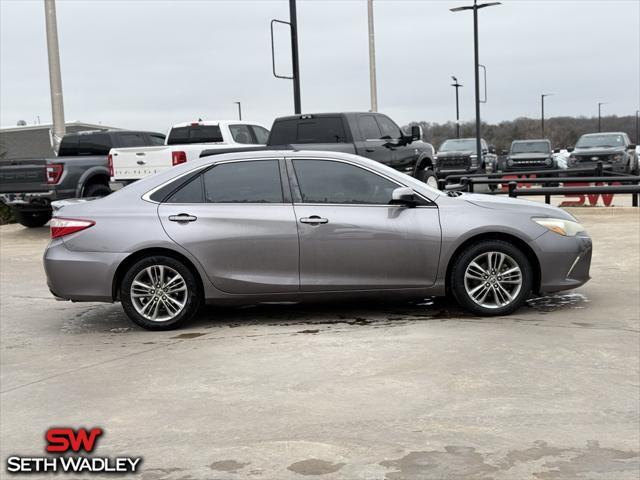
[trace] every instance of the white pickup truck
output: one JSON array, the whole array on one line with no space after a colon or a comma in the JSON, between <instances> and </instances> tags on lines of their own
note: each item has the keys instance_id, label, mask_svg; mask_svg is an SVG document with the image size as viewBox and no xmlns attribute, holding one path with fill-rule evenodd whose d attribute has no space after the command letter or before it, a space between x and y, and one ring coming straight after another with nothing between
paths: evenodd
<instances>
[{"instance_id":1,"label":"white pickup truck","mask_svg":"<svg viewBox=\"0 0 640 480\"><path fill-rule=\"evenodd\" d=\"M265 145L270 132L263 126L255 122L235 121L200 121L182 123L172 126L166 136L165 144L157 146L126 148L114 148L109 151L108 160L111 190L116 190L132 182L182 163L199 158L201 151L219 148L227 149L236 147L241 148L250 145Z\"/></svg>"}]
</instances>

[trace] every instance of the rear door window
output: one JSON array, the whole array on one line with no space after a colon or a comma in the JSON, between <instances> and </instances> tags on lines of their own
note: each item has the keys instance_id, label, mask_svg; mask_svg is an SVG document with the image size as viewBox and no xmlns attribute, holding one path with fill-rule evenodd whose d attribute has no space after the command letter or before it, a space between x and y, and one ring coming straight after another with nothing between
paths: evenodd
<instances>
[{"instance_id":1,"label":"rear door window","mask_svg":"<svg viewBox=\"0 0 640 480\"><path fill-rule=\"evenodd\" d=\"M164 135L156 134L150 134L149 136L151 143L151 145L156 146L164 145L165 140L165 136Z\"/></svg>"},{"instance_id":2,"label":"rear door window","mask_svg":"<svg viewBox=\"0 0 640 480\"><path fill-rule=\"evenodd\" d=\"M226 163L217 165L203 174L206 202L211 203L283 203L284 199L278 160L259 160L255 161L245 161Z\"/></svg>"},{"instance_id":3,"label":"rear door window","mask_svg":"<svg viewBox=\"0 0 640 480\"><path fill-rule=\"evenodd\" d=\"M198 175L170 196L164 203L204 203L204 197L202 181L202 175Z\"/></svg>"},{"instance_id":4,"label":"rear door window","mask_svg":"<svg viewBox=\"0 0 640 480\"><path fill-rule=\"evenodd\" d=\"M251 132L248 125L243 125L239 124L237 125L229 125L230 132L233 139L236 143L245 144L253 144L254 142Z\"/></svg>"},{"instance_id":5,"label":"rear door window","mask_svg":"<svg viewBox=\"0 0 640 480\"><path fill-rule=\"evenodd\" d=\"M358 117L358 123L362 136L365 140L380 139L382 136L381 131L375 118L373 115L362 115Z\"/></svg>"}]
</instances>

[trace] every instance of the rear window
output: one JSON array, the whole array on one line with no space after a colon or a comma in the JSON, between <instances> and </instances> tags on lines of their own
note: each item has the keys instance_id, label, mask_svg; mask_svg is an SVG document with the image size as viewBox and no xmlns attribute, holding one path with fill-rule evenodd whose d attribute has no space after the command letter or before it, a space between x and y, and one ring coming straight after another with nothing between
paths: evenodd
<instances>
[{"instance_id":1,"label":"rear window","mask_svg":"<svg viewBox=\"0 0 640 480\"><path fill-rule=\"evenodd\" d=\"M140 133L124 133L120 135L120 142L123 148L130 147L135 147L144 146L147 144L147 140L145 138L144 134Z\"/></svg>"},{"instance_id":2,"label":"rear window","mask_svg":"<svg viewBox=\"0 0 640 480\"><path fill-rule=\"evenodd\" d=\"M275 123L272 129L269 145L277 145L313 143L343 143L347 142L346 134L342 118L340 117L320 117L318 118L282 120Z\"/></svg>"},{"instance_id":3,"label":"rear window","mask_svg":"<svg viewBox=\"0 0 640 480\"><path fill-rule=\"evenodd\" d=\"M223 140L219 126L215 125L191 125L183 127L175 127L171 129L166 145L192 144L197 143L201 143L222 142Z\"/></svg>"}]
</instances>

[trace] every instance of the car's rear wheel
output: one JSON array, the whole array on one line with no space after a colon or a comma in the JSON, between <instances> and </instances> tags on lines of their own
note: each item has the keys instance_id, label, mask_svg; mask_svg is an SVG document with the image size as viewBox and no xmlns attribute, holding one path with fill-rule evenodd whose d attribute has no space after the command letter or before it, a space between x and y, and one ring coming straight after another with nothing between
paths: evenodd
<instances>
[{"instance_id":1,"label":"car's rear wheel","mask_svg":"<svg viewBox=\"0 0 640 480\"><path fill-rule=\"evenodd\" d=\"M41 227L45 225L52 217L52 211L48 210L36 211L24 211L14 210L13 213L15 218L17 222L26 227L30 228Z\"/></svg>"},{"instance_id":2,"label":"car's rear wheel","mask_svg":"<svg viewBox=\"0 0 640 480\"><path fill-rule=\"evenodd\" d=\"M529 296L531 292L533 280L533 271L530 263L525 254L511 243L500 240L489 240L476 243L465 249L458 257L452 269L450 288L459 304L467 310L475 314L483 316L505 315L511 313L521 307Z\"/></svg>"},{"instance_id":3,"label":"car's rear wheel","mask_svg":"<svg viewBox=\"0 0 640 480\"><path fill-rule=\"evenodd\" d=\"M154 330L167 330L175 328L192 317L197 312L202 300L199 285L194 274L188 267L178 260L167 256L152 256L143 259L131 266L124 276L120 290L120 296L124 310L131 320L145 329Z\"/></svg>"}]
</instances>

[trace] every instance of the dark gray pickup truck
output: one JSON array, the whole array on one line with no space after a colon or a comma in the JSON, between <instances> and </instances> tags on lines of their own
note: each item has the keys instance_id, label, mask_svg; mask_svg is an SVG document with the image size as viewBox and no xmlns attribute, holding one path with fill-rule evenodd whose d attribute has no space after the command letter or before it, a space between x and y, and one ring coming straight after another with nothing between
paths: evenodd
<instances>
[{"instance_id":1,"label":"dark gray pickup truck","mask_svg":"<svg viewBox=\"0 0 640 480\"><path fill-rule=\"evenodd\" d=\"M614 172L625 173L630 173L636 175L640 175L640 167L638 155L636 151L636 145L632 144L627 134L623 132L602 132L582 135L579 139L570 155L568 163L569 168L578 168L595 167L598 162L602 162L605 166L609 166Z\"/></svg>"},{"instance_id":2,"label":"dark gray pickup truck","mask_svg":"<svg viewBox=\"0 0 640 480\"><path fill-rule=\"evenodd\" d=\"M39 227L47 223L52 214L51 201L84 197L98 197L108 195L111 191L109 187L109 174L108 153L111 148L162 145L164 141L164 135L159 133L119 130L112 131L93 131L70 134L63 137L58 153L58 157L51 158L7 159L0 160L0 201L10 206L14 216L19 223L27 227Z\"/></svg>"},{"instance_id":3,"label":"dark gray pickup truck","mask_svg":"<svg viewBox=\"0 0 640 480\"><path fill-rule=\"evenodd\" d=\"M417 126L412 127L411 135L405 135L397 124L384 114L369 112L354 112L352 113L329 113L296 115L277 118L272 126L266 147L289 145L297 150L309 150L336 151L354 154L372 159L415 177L437 189L437 183L433 169L434 148L429 144L421 141L421 129Z\"/></svg>"},{"instance_id":4,"label":"dark gray pickup truck","mask_svg":"<svg viewBox=\"0 0 640 480\"><path fill-rule=\"evenodd\" d=\"M546 139L540 139L538 140L514 140L511 145L504 167L504 172L510 172L526 170L540 170L547 169L552 170L557 167L553 154L553 150L550 141Z\"/></svg>"}]
</instances>

